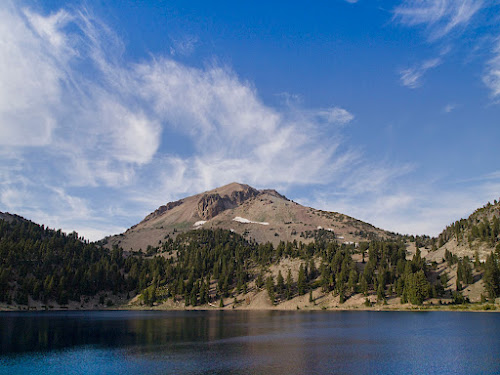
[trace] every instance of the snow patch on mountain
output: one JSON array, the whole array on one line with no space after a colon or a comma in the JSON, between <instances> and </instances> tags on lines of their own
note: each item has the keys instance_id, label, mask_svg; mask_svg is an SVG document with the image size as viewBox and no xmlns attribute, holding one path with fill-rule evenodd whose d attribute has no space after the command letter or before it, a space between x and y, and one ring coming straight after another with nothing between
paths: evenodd
<instances>
[{"instance_id":1,"label":"snow patch on mountain","mask_svg":"<svg viewBox=\"0 0 500 375\"><path fill-rule=\"evenodd\" d=\"M245 224L252 224L269 225L269 223L267 222L260 222L254 221L244 218L238 216L233 219L233 221L234 221Z\"/></svg>"}]
</instances>

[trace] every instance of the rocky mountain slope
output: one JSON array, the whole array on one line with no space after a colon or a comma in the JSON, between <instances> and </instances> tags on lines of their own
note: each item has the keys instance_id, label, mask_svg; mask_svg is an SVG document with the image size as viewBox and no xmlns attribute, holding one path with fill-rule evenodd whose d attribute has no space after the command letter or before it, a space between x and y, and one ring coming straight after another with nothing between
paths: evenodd
<instances>
[{"instance_id":1,"label":"rocky mountain slope","mask_svg":"<svg viewBox=\"0 0 500 375\"><path fill-rule=\"evenodd\" d=\"M230 230L261 243L270 242L275 245L282 241L300 241L307 243L319 238L336 239L341 243L366 241L370 239L385 239L394 235L348 216L335 212L327 212L303 206L286 198L275 190L258 190L246 184L233 183L164 205L147 216L139 224L135 225L122 234L106 238L103 242L110 249L114 244L126 250L146 250L149 246L158 247L169 238L173 238L179 233L199 228L210 229L220 228Z\"/></svg>"},{"instance_id":2,"label":"rocky mountain slope","mask_svg":"<svg viewBox=\"0 0 500 375\"><path fill-rule=\"evenodd\" d=\"M500 202L495 200L494 203L488 203L475 211L467 219L461 219L446 227L440 234L435 242L438 251L431 251L424 255L431 260L438 260L444 258L446 250L461 258L467 256L472 260L477 255L481 261L485 261L488 254L496 250L500 251Z\"/></svg>"},{"instance_id":3,"label":"rocky mountain slope","mask_svg":"<svg viewBox=\"0 0 500 375\"><path fill-rule=\"evenodd\" d=\"M448 226L438 238L393 235L341 214L321 211L299 205L273 190L257 190L247 185L232 184L174 202L161 207L122 235L111 237L105 241L109 248L114 244L125 249L106 250L97 243L88 243L73 233L68 234L36 224L15 215L0 213L0 309L48 309L58 306L62 309L98 308L126 304L128 308L197 308L280 309L395 308L410 308L413 304L430 308L437 305L461 305L481 309L494 309L500 295L500 229L498 203L487 204L469 217ZM146 250L147 257L129 251L142 248ZM489 255L483 258L483 248L489 250ZM359 246L351 244L364 240Z\"/></svg>"},{"instance_id":4,"label":"rocky mountain slope","mask_svg":"<svg viewBox=\"0 0 500 375\"><path fill-rule=\"evenodd\" d=\"M7 212L0 212L0 220L3 220L8 222L17 221L27 221L26 219L22 217L15 214L11 214Z\"/></svg>"}]
</instances>

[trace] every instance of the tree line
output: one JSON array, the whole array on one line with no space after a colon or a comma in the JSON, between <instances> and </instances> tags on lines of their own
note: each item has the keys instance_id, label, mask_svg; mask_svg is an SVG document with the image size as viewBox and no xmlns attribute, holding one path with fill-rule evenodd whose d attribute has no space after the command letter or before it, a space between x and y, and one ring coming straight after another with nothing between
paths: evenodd
<instances>
[{"instance_id":1,"label":"tree line","mask_svg":"<svg viewBox=\"0 0 500 375\"><path fill-rule=\"evenodd\" d=\"M253 288L267 290L271 303L278 303L307 293L319 287L324 293L334 293L343 302L355 293L375 294L382 304L388 297L400 297L403 303L422 304L427 298L443 296L446 283L442 280L431 284L429 267L418 250L411 260L406 260L406 247L403 241L374 241L361 243L359 247L323 240L307 244L300 242L281 242L276 246L270 243L259 244L233 232L221 229L211 230L202 229L178 234L175 239L169 238L157 248L150 249L149 256L142 253L124 255L123 250L116 247L109 250L78 237L76 233L67 234L26 221L17 220L12 222L0 221L0 301L27 305L29 296L44 303L53 300L62 305L71 300L78 301L105 292L124 295L140 293L143 303L150 305L169 298L194 306L201 305L237 296ZM485 282L490 295L499 295L498 255L492 254L485 264ZM295 280L290 270L272 277L268 269L285 257L300 260L300 267ZM460 264L460 283L469 283L471 276L469 262ZM359 257L361 261L354 261L353 257Z\"/></svg>"}]
</instances>

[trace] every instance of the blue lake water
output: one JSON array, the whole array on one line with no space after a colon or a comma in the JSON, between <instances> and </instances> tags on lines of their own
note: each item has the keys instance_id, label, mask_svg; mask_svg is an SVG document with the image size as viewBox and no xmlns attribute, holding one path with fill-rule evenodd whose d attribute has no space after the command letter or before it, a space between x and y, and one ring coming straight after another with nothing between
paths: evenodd
<instances>
[{"instance_id":1,"label":"blue lake water","mask_svg":"<svg viewBox=\"0 0 500 375\"><path fill-rule=\"evenodd\" d=\"M305 312L203 311L157 312L106 311L94 312L0 313L0 374L288 374L500 374L500 313L438 312Z\"/></svg>"}]
</instances>

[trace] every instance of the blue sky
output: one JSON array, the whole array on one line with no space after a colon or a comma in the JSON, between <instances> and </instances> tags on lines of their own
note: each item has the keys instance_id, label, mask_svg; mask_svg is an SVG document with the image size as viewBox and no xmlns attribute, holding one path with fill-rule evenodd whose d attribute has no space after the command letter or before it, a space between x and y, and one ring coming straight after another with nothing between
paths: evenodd
<instances>
[{"instance_id":1,"label":"blue sky","mask_svg":"<svg viewBox=\"0 0 500 375\"><path fill-rule=\"evenodd\" d=\"M53 227L76 231L93 241L132 226L161 204L235 181L261 188L274 188L306 206L341 212L395 232L437 235L447 224L500 197L500 1L466 0L331 1L313 2L270 2L88 1L6 0L0 6L0 211L9 211Z\"/></svg>"}]
</instances>

